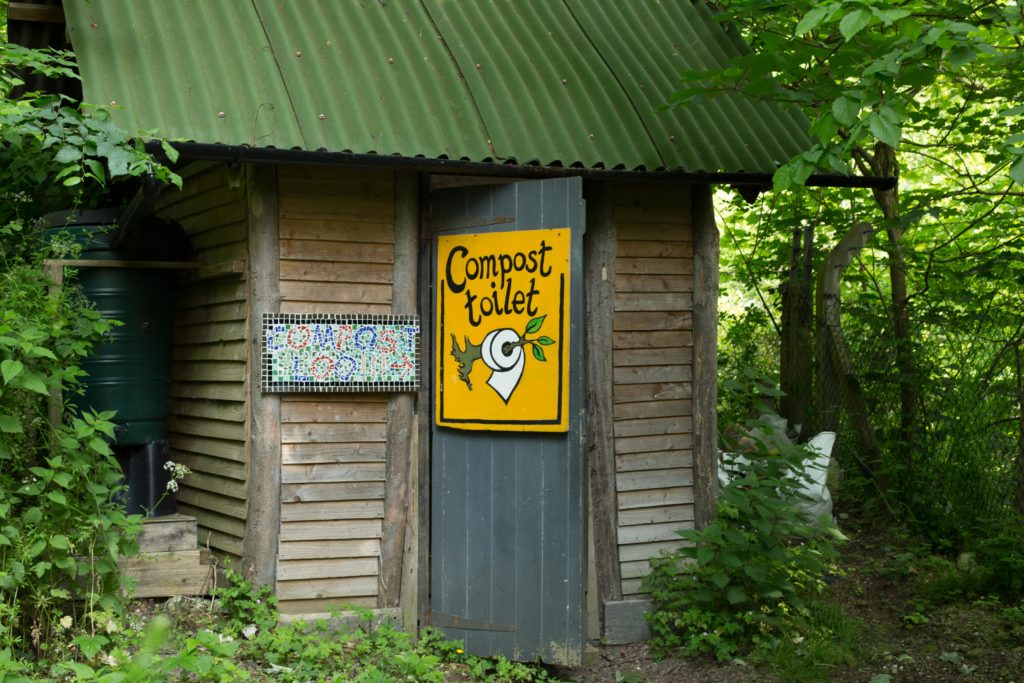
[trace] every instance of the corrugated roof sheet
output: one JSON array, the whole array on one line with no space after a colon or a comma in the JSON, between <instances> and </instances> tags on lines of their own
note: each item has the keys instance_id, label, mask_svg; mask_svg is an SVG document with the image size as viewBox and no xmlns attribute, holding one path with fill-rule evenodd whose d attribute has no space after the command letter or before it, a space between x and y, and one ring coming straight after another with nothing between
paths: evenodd
<instances>
[{"instance_id":1,"label":"corrugated roof sheet","mask_svg":"<svg viewBox=\"0 0 1024 683\"><path fill-rule=\"evenodd\" d=\"M264 0L239 1L181 0L64 0L69 32L80 63L86 100L97 103L117 102L116 121L127 130L157 129L162 136L191 141L279 148L548 165L701 172L770 173L806 145L806 123L801 116L765 102L723 97L666 111L658 111L675 88L679 72L723 63L741 48L715 21L702 0Z\"/></svg>"}]
</instances>

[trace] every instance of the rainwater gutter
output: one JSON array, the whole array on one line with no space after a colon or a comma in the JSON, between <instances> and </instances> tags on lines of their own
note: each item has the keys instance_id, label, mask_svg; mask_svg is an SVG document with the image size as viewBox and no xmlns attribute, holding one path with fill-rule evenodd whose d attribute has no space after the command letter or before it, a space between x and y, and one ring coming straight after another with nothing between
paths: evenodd
<instances>
[{"instance_id":1,"label":"rainwater gutter","mask_svg":"<svg viewBox=\"0 0 1024 683\"><path fill-rule=\"evenodd\" d=\"M594 179L648 181L653 180L673 180L693 183L730 185L750 193L770 190L772 186L772 173L742 173L696 172L677 170L655 171L551 166L500 163L371 154L252 147L248 146L189 142L172 142L172 146L180 153L179 162L187 160L220 161L230 163L260 163L385 168L430 172L466 173L477 175L528 178L579 177ZM807 186L868 188L876 190L891 190L897 182L893 177L878 178L874 177L815 174L808 179ZM146 143L147 151L159 158L164 157L160 142Z\"/></svg>"}]
</instances>

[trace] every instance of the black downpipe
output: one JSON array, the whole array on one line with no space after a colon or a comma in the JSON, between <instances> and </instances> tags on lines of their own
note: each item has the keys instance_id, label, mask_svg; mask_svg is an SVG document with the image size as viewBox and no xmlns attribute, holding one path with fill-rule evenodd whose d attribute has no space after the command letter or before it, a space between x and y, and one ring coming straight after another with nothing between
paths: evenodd
<instances>
[{"instance_id":1,"label":"black downpipe","mask_svg":"<svg viewBox=\"0 0 1024 683\"><path fill-rule=\"evenodd\" d=\"M108 236L108 242L111 248L116 251L124 247L133 234L152 211L163 185L152 173L142 177L140 188L118 219L116 229Z\"/></svg>"}]
</instances>

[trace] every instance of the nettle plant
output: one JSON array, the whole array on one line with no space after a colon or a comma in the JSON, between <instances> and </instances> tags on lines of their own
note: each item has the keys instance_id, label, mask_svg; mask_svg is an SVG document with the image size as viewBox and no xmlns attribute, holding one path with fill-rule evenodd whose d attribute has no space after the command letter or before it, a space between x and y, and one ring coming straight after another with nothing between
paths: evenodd
<instances>
[{"instance_id":1,"label":"nettle plant","mask_svg":"<svg viewBox=\"0 0 1024 683\"><path fill-rule=\"evenodd\" d=\"M80 388L80 363L113 327L73 285L56 288L43 267L53 248L43 235L38 217L57 208L88 207L105 196L113 179L150 174L173 183L177 177L148 157L140 141L118 131L105 110L85 107L63 97L34 93L10 98L11 89L23 84L15 74L33 70L52 77L75 77L71 55L0 45L0 300L4 302L0 315L0 654L2 659L29 657L45 659L51 642L74 612L75 623L89 622L91 616L119 608L118 557L132 552L141 517L127 515L117 499L123 476L110 447L114 433L111 413L82 413L69 400Z\"/></svg>"},{"instance_id":2,"label":"nettle plant","mask_svg":"<svg viewBox=\"0 0 1024 683\"><path fill-rule=\"evenodd\" d=\"M824 578L837 554L835 545L845 537L826 519L809 522L794 503L804 498L799 489L806 472L808 452L782 438L773 438L772 421L760 419L746 423L742 461L737 463L738 474L720 490L716 517L703 529L678 532L690 544L652 561L652 570L644 585L658 607L649 617L655 653L681 652L686 655L709 653L724 661L758 648L772 649L783 638L801 638L811 627L809 601L825 588Z\"/></svg>"}]
</instances>

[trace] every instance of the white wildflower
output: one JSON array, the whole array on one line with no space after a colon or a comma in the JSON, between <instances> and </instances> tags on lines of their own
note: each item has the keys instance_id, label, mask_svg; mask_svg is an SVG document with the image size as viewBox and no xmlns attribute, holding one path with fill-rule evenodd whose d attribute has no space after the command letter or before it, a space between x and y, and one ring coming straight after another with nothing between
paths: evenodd
<instances>
[{"instance_id":1,"label":"white wildflower","mask_svg":"<svg viewBox=\"0 0 1024 683\"><path fill-rule=\"evenodd\" d=\"M242 635L247 639L252 639L257 634L258 630L257 626L254 624L248 624L242 631Z\"/></svg>"},{"instance_id":2,"label":"white wildflower","mask_svg":"<svg viewBox=\"0 0 1024 683\"><path fill-rule=\"evenodd\" d=\"M165 462L163 468L171 473L171 478L166 485L166 490L173 493L179 490L178 482L186 476L193 472L185 465L170 460Z\"/></svg>"},{"instance_id":3,"label":"white wildflower","mask_svg":"<svg viewBox=\"0 0 1024 683\"><path fill-rule=\"evenodd\" d=\"M69 629L73 624L73 620L71 616L65 614L59 621L59 626L61 630Z\"/></svg>"}]
</instances>

